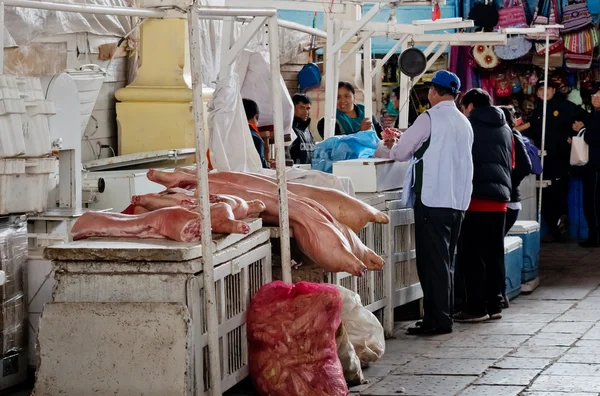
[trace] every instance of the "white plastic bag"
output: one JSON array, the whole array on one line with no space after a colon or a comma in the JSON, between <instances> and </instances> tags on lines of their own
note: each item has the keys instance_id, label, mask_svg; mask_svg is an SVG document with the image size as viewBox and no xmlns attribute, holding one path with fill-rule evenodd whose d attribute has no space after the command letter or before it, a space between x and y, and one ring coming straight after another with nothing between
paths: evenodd
<instances>
[{"instance_id":1,"label":"white plastic bag","mask_svg":"<svg viewBox=\"0 0 600 396\"><path fill-rule=\"evenodd\" d=\"M365 383L360 360L356 354L354 347L349 338L343 323L339 327L336 335L337 353L343 368L345 381L350 385L359 385Z\"/></svg>"},{"instance_id":2,"label":"white plastic bag","mask_svg":"<svg viewBox=\"0 0 600 396\"><path fill-rule=\"evenodd\" d=\"M337 286L342 298L343 303L342 322L350 340L354 347L355 351L363 366L376 362L385 353L385 340L383 328L376 317L363 306L359 295L341 286Z\"/></svg>"},{"instance_id":3,"label":"white plastic bag","mask_svg":"<svg viewBox=\"0 0 600 396\"><path fill-rule=\"evenodd\" d=\"M570 164L573 166L583 166L587 164L589 159L589 147L584 138L585 128L582 128L577 135L572 138L570 158Z\"/></svg>"}]
</instances>

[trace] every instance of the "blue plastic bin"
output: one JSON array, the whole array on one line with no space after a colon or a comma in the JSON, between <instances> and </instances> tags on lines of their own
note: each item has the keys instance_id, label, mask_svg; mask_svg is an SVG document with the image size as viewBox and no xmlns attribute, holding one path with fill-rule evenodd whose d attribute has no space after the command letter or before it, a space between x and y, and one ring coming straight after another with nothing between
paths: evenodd
<instances>
[{"instance_id":1,"label":"blue plastic bin","mask_svg":"<svg viewBox=\"0 0 600 396\"><path fill-rule=\"evenodd\" d=\"M519 295L521 291L523 264L523 242L521 238L509 236L504 239L504 257L505 273L506 295L510 301Z\"/></svg>"},{"instance_id":2,"label":"blue plastic bin","mask_svg":"<svg viewBox=\"0 0 600 396\"><path fill-rule=\"evenodd\" d=\"M524 283L532 280L539 276L539 265L540 243L540 224L534 221L517 221L508 233L510 236L519 237L522 241L523 245L522 249L523 253L523 267L522 282Z\"/></svg>"}]
</instances>

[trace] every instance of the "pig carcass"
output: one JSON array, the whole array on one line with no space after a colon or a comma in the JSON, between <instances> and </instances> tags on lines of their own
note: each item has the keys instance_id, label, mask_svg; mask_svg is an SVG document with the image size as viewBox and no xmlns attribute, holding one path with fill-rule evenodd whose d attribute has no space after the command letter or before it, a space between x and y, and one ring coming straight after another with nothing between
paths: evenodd
<instances>
[{"instance_id":1,"label":"pig carcass","mask_svg":"<svg viewBox=\"0 0 600 396\"><path fill-rule=\"evenodd\" d=\"M180 207L167 207L136 215L130 215L118 213L88 212L83 215L77 220L72 229L73 240L78 240L90 238L129 238L152 239L169 239L182 242L196 242L201 240L201 222L199 213ZM230 206L224 203L211 204L211 227L214 233L231 234L246 234L250 232L250 227L244 222L235 220Z\"/></svg>"}]
</instances>

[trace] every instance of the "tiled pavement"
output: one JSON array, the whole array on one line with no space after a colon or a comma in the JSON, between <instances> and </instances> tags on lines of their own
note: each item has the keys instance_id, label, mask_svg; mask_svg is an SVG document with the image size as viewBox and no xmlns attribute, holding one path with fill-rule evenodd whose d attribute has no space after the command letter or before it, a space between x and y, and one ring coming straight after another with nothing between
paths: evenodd
<instances>
[{"instance_id":1,"label":"tiled pavement","mask_svg":"<svg viewBox=\"0 0 600 396\"><path fill-rule=\"evenodd\" d=\"M385 354L380 361L363 372L370 383L352 388L353 394L364 396L408 395L417 396L583 396L600 395L600 250L585 250L573 245L544 246L541 259L542 274L540 287L532 294L519 296L504 313L504 319L477 324L456 324L452 334L417 338L405 334L405 329L414 322L398 323L396 339L387 341Z\"/></svg>"}]
</instances>

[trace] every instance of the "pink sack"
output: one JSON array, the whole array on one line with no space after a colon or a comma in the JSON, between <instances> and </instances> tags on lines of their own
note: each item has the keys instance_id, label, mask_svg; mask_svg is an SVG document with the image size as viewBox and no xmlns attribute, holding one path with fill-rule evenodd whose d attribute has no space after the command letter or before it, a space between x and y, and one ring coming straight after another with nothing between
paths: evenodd
<instances>
[{"instance_id":1,"label":"pink sack","mask_svg":"<svg viewBox=\"0 0 600 396\"><path fill-rule=\"evenodd\" d=\"M341 323L342 299L335 285L302 282L292 285L276 281L263 286L252 299L247 316L247 331L250 375L259 394L266 396L347 396L348 390L341 364L337 354L336 332Z\"/></svg>"}]
</instances>

